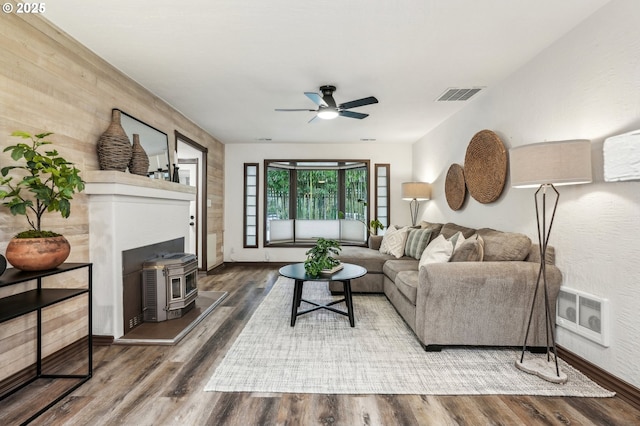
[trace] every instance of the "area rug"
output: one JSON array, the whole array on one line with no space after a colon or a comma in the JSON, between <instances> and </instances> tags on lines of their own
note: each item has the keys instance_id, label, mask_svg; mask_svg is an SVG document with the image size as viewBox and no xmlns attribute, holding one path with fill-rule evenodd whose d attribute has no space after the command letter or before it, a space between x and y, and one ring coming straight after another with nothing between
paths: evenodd
<instances>
[{"instance_id":1,"label":"area rug","mask_svg":"<svg viewBox=\"0 0 640 426\"><path fill-rule=\"evenodd\" d=\"M459 348L445 349L441 352L425 352L415 336L384 295L354 295L355 327L351 328L347 317L325 310L319 310L298 317L294 327L290 326L293 280L280 277L240 334L205 387L206 391L342 394L411 394L456 395L507 394L554 396L609 397L615 394L602 388L560 359L560 366L569 378L566 384L553 384L518 370L514 364L520 353L517 349L475 349ZM326 282L309 282L304 285L303 298L324 303L337 298L331 295Z\"/></svg>"}]
</instances>

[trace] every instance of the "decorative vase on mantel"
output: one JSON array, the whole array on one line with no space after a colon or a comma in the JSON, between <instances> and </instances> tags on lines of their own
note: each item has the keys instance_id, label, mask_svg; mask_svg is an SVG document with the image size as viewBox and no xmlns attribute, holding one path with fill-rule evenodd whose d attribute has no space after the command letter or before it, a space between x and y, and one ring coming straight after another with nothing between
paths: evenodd
<instances>
[{"instance_id":1,"label":"decorative vase on mantel","mask_svg":"<svg viewBox=\"0 0 640 426\"><path fill-rule=\"evenodd\" d=\"M145 176L147 176L149 170L149 166L150 162L146 152L142 146L140 142L138 134L133 134L133 140L132 153L130 161L128 166L130 173Z\"/></svg>"},{"instance_id":2,"label":"decorative vase on mantel","mask_svg":"<svg viewBox=\"0 0 640 426\"><path fill-rule=\"evenodd\" d=\"M132 146L126 133L121 125L121 111L114 109L112 112L112 120L109 126L101 136L98 141L97 148L99 166L101 170L115 170L123 172L126 171L132 156Z\"/></svg>"}]
</instances>

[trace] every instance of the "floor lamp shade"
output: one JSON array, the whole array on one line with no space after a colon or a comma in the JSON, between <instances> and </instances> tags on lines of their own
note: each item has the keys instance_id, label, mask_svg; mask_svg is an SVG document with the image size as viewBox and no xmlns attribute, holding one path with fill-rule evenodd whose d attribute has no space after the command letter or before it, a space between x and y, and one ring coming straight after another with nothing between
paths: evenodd
<instances>
[{"instance_id":1,"label":"floor lamp shade","mask_svg":"<svg viewBox=\"0 0 640 426\"><path fill-rule=\"evenodd\" d=\"M591 144L589 140L568 140L562 141L538 143L521 146L510 149L510 163L511 185L517 188L538 187L545 184L552 184L556 186L586 183L592 182L591 159Z\"/></svg>"},{"instance_id":2,"label":"floor lamp shade","mask_svg":"<svg viewBox=\"0 0 640 426\"><path fill-rule=\"evenodd\" d=\"M419 200L417 201L429 200L431 197L431 184L424 182L406 182L402 184L401 192L403 200Z\"/></svg>"}]
</instances>

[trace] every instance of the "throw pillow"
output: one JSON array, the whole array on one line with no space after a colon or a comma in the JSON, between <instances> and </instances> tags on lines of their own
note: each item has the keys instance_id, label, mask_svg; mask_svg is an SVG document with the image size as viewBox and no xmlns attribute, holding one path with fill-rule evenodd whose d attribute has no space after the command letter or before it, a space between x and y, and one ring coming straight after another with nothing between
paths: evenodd
<instances>
[{"instance_id":1,"label":"throw pillow","mask_svg":"<svg viewBox=\"0 0 640 426\"><path fill-rule=\"evenodd\" d=\"M520 261L525 260L531 249L531 241L529 237L523 234L508 232L502 232L487 228L478 230L478 234L484 241L484 261Z\"/></svg>"},{"instance_id":2,"label":"throw pillow","mask_svg":"<svg viewBox=\"0 0 640 426\"><path fill-rule=\"evenodd\" d=\"M428 244L430 240L432 232L428 229L410 229L407 238L404 251L405 255L410 256L418 260L419 260L421 256Z\"/></svg>"},{"instance_id":3,"label":"throw pillow","mask_svg":"<svg viewBox=\"0 0 640 426\"><path fill-rule=\"evenodd\" d=\"M465 240L463 244L459 248L455 250L450 260L452 262L479 262L483 261L484 253L484 242L482 238L475 233L473 236Z\"/></svg>"},{"instance_id":4,"label":"throw pillow","mask_svg":"<svg viewBox=\"0 0 640 426\"><path fill-rule=\"evenodd\" d=\"M379 251L384 254L388 253L388 246L389 240L388 235L394 233L397 229L395 225L390 225L385 232L379 248Z\"/></svg>"},{"instance_id":5,"label":"throw pillow","mask_svg":"<svg viewBox=\"0 0 640 426\"><path fill-rule=\"evenodd\" d=\"M432 237L434 237L440 233L443 225L442 223L433 223L425 221L421 221L419 225L423 229L430 229L432 232Z\"/></svg>"},{"instance_id":6,"label":"throw pillow","mask_svg":"<svg viewBox=\"0 0 640 426\"><path fill-rule=\"evenodd\" d=\"M465 239L464 234L463 236L462 232L458 231L448 239L452 242L454 252L464 243Z\"/></svg>"},{"instance_id":7,"label":"throw pillow","mask_svg":"<svg viewBox=\"0 0 640 426\"><path fill-rule=\"evenodd\" d=\"M427 265L431 263L444 263L448 262L453 252L453 243L440 234L439 236L429 243L422 254L419 263L419 267Z\"/></svg>"},{"instance_id":8,"label":"throw pillow","mask_svg":"<svg viewBox=\"0 0 640 426\"><path fill-rule=\"evenodd\" d=\"M380 252L384 254L389 254L395 256L396 258L400 258L404 255L404 251L407 235L409 228L407 227L401 228L399 229L394 226L388 229L384 234L382 244L381 242Z\"/></svg>"}]
</instances>

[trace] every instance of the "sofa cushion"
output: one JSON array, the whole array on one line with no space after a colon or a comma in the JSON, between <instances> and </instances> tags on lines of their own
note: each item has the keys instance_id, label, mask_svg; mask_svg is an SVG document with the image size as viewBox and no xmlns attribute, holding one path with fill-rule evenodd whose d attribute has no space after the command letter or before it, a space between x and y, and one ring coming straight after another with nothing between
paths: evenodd
<instances>
[{"instance_id":1,"label":"sofa cushion","mask_svg":"<svg viewBox=\"0 0 640 426\"><path fill-rule=\"evenodd\" d=\"M417 292L419 273L417 270L413 270L409 271L402 271L398 272L394 281L397 288L412 304L416 305Z\"/></svg>"},{"instance_id":2,"label":"sofa cushion","mask_svg":"<svg viewBox=\"0 0 640 426\"><path fill-rule=\"evenodd\" d=\"M375 250L379 250L382 242L383 236L375 235L371 235L368 239L368 247L371 249Z\"/></svg>"},{"instance_id":3,"label":"sofa cushion","mask_svg":"<svg viewBox=\"0 0 640 426\"><path fill-rule=\"evenodd\" d=\"M467 238L473 235L476 231L475 229L462 226L452 223L448 223L442 226L441 233L446 238L450 238L457 232L461 232L464 237Z\"/></svg>"},{"instance_id":4,"label":"sofa cushion","mask_svg":"<svg viewBox=\"0 0 640 426\"><path fill-rule=\"evenodd\" d=\"M488 228L478 229L478 235L484 240L484 261L523 261L529 254L531 246L531 240L525 234L498 231Z\"/></svg>"},{"instance_id":5,"label":"sofa cushion","mask_svg":"<svg viewBox=\"0 0 640 426\"><path fill-rule=\"evenodd\" d=\"M465 240L460 247L455 250L450 259L450 262L457 262L482 261L484 256L484 242L482 238L475 233L473 236Z\"/></svg>"},{"instance_id":6,"label":"sofa cushion","mask_svg":"<svg viewBox=\"0 0 640 426\"><path fill-rule=\"evenodd\" d=\"M433 223L425 221L421 221L419 225L421 229L428 229L432 231L431 237L432 239L436 237L436 236L440 234L443 224L441 223Z\"/></svg>"},{"instance_id":7,"label":"sofa cushion","mask_svg":"<svg viewBox=\"0 0 640 426\"><path fill-rule=\"evenodd\" d=\"M418 270L419 262L414 259L393 259L385 262L383 266L383 271L384 275L394 281L398 273L402 271Z\"/></svg>"},{"instance_id":8,"label":"sofa cushion","mask_svg":"<svg viewBox=\"0 0 640 426\"><path fill-rule=\"evenodd\" d=\"M431 238L432 231L429 229L410 229L408 233L406 242L405 247L405 255L412 257L419 260L424 250L427 246Z\"/></svg>"},{"instance_id":9,"label":"sofa cushion","mask_svg":"<svg viewBox=\"0 0 640 426\"><path fill-rule=\"evenodd\" d=\"M403 257L407 235L409 230L409 227L398 228L392 224L385 233L379 251L384 254L390 254L398 258Z\"/></svg>"},{"instance_id":10,"label":"sofa cushion","mask_svg":"<svg viewBox=\"0 0 640 426\"><path fill-rule=\"evenodd\" d=\"M540 263L540 244L532 244L528 255L525 260L529 262ZM545 258L545 263L551 265L555 265L555 247L548 245Z\"/></svg>"},{"instance_id":11,"label":"sofa cushion","mask_svg":"<svg viewBox=\"0 0 640 426\"><path fill-rule=\"evenodd\" d=\"M441 234L430 242L424 251L419 262L419 267L421 267L431 263L443 263L448 262L453 252L453 242L447 239Z\"/></svg>"},{"instance_id":12,"label":"sofa cushion","mask_svg":"<svg viewBox=\"0 0 640 426\"><path fill-rule=\"evenodd\" d=\"M363 247L349 246L342 246L342 249L340 253L337 257L342 262L354 264L364 267L370 273L376 273L381 274L383 270L383 266L386 261L392 259L396 259L395 256L380 253L380 251Z\"/></svg>"}]
</instances>

